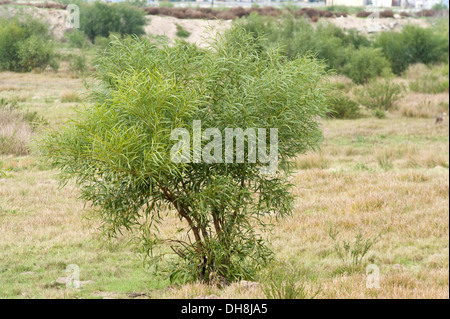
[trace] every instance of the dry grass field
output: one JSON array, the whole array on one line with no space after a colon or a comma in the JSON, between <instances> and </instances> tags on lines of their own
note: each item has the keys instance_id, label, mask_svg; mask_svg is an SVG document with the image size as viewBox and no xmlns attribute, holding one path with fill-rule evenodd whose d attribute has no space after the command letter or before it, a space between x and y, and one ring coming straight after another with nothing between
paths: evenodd
<instances>
[{"instance_id":1,"label":"dry grass field","mask_svg":"<svg viewBox=\"0 0 450 319\"><path fill-rule=\"evenodd\" d=\"M430 113L448 111L448 91L440 94L407 93L399 103L399 108L382 119L367 117L355 120L330 120L323 122L324 136L320 151L299 156L292 180L297 198L294 214L286 219L276 222L273 231L267 235L276 257L282 264L287 262L301 272L307 297L326 298L449 298L449 117L436 126ZM109 240L102 236L97 219L90 209L77 199L77 189L70 185L59 189L56 172L49 170L34 153L22 155L0 155L7 176L0 178L0 298L266 298L262 284L237 283L221 288L197 283L180 286L170 285L166 278L158 277L144 267L137 242L128 234L116 239ZM61 70L54 72L15 74L7 72L0 73L0 97L4 104L14 103L20 111L35 112L52 126L59 126L72 115L85 91L81 78L69 77ZM364 240L380 236L358 267L345 267L335 251L336 243L352 242L359 233ZM67 288L56 279L67 276L66 267L70 264L79 265L82 287L78 289ZM377 265L380 270L380 288L367 288L367 264ZM421 98L434 106L433 112L416 113ZM171 216L160 231L171 232L177 219ZM330 226L341 230L335 243L329 235ZM25 134L21 137L26 144L35 133Z\"/></svg>"}]
</instances>

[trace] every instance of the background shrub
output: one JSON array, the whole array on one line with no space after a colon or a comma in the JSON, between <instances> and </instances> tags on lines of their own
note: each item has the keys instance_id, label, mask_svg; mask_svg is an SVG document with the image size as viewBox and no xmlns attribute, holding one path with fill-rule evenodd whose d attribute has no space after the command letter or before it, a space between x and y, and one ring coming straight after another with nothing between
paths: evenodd
<instances>
[{"instance_id":1,"label":"background shrub","mask_svg":"<svg viewBox=\"0 0 450 319\"><path fill-rule=\"evenodd\" d=\"M67 38L70 46L72 47L79 48L83 48L87 43L87 39L83 31L82 31L78 29L73 29L65 33L65 37Z\"/></svg>"},{"instance_id":2,"label":"background shrub","mask_svg":"<svg viewBox=\"0 0 450 319\"><path fill-rule=\"evenodd\" d=\"M34 112L21 111L18 106L17 101L0 98L0 154L11 155L24 155L28 154L30 150L28 145L36 129L41 125L46 124L46 121Z\"/></svg>"},{"instance_id":3,"label":"background shrub","mask_svg":"<svg viewBox=\"0 0 450 319\"><path fill-rule=\"evenodd\" d=\"M449 8L448 9L448 4L447 4L443 1L439 2L441 3L437 3L432 6L432 10L440 11L441 10L448 10Z\"/></svg>"},{"instance_id":4,"label":"background shrub","mask_svg":"<svg viewBox=\"0 0 450 319\"><path fill-rule=\"evenodd\" d=\"M144 12L126 4L117 4L111 5L100 2L96 2L93 4L85 4L80 7L80 25L81 29L92 42L96 36L109 37L110 33L115 32L122 34L120 35L129 34L141 35L144 34L143 26L145 25L145 21Z\"/></svg>"},{"instance_id":5,"label":"background shrub","mask_svg":"<svg viewBox=\"0 0 450 319\"><path fill-rule=\"evenodd\" d=\"M21 70L25 71L29 71L37 68L44 69L48 65L53 65L54 52L53 45L45 38L41 36L37 35L31 35L31 36L17 44L18 50L18 55L20 63Z\"/></svg>"},{"instance_id":6,"label":"background shrub","mask_svg":"<svg viewBox=\"0 0 450 319\"><path fill-rule=\"evenodd\" d=\"M377 77L389 71L389 63L382 53L380 49L377 49L369 47L362 47L357 50L351 50L347 53L348 55L347 62L343 68L342 67L342 72L350 78L357 84L361 84L365 83L372 78Z\"/></svg>"},{"instance_id":7,"label":"background shrub","mask_svg":"<svg viewBox=\"0 0 450 319\"><path fill-rule=\"evenodd\" d=\"M387 111L392 109L395 105L395 104L402 96L403 89L402 85L398 84L387 78L377 78L379 79L372 80L361 88L356 90L356 92L359 96L359 102L363 105L371 109L378 110L383 110Z\"/></svg>"},{"instance_id":8,"label":"background shrub","mask_svg":"<svg viewBox=\"0 0 450 319\"><path fill-rule=\"evenodd\" d=\"M387 32L382 32L376 37L375 46L381 48L383 53L390 63L393 73L400 74L407 69L410 64L418 63L422 63L426 64L438 62L444 62L448 60L449 41L448 36L436 32L431 28L423 28L411 25L403 26L401 33L391 31Z\"/></svg>"},{"instance_id":9,"label":"background shrub","mask_svg":"<svg viewBox=\"0 0 450 319\"><path fill-rule=\"evenodd\" d=\"M53 44L48 33L48 26L42 22L31 18L24 20L0 18L0 71L4 70L25 72L30 71L35 68L44 69L49 65L56 67L55 62L55 57Z\"/></svg>"},{"instance_id":10,"label":"background shrub","mask_svg":"<svg viewBox=\"0 0 450 319\"><path fill-rule=\"evenodd\" d=\"M263 36L266 40L263 47L267 48L274 45L282 47L285 54L291 58L311 53L324 60L328 69L342 70L347 62L347 58L352 55L353 51L362 47L369 46L370 43L368 39L356 31L345 32L340 28L330 23L320 23L314 28L308 21L303 18L296 18L292 15L285 15L277 19L259 16L257 13L253 13L241 22L247 30L254 33L255 37Z\"/></svg>"},{"instance_id":11,"label":"background shrub","mask_svg":"<svg viewBox=\"0 0 450 319\"><path fill-rule=\"evenodd\" d=\"M287 260L283 260L279 261L274 261L261 273L260 278L262 290L268 299L314 299L320 291L320 289L316 287L310 289L307 284L308 279L314 282L315 275L308 272L300 268L293 263Z\"/></svg>"},{"instance_id":12,"label":"background shrub","mask_svg":"<svg viewBox=\"0 0 450 319\"><path fill-rule=\"evenodd\" d=\"M78 75L82 75L85 74L88 70L87 60L85 56L83 55L77 55L73 54L75 55L71 55L69 67L70 70Z\"/></svg>"},{"instance_id":13,"label":"background shrub","mask_svg":"<svg viewBox=\"0 0 450 319\"><path fill-rule=\"evenodd\" d=\"M334 243L334 250L341 261L341 265L336 269L337 273L351 273L355 271L360 271L363 265L364 258L372 247L379 241L380 235L373 237L368 236L359 231L355 236L353 242L345 239L339 241L340 230L332 224L329 229L328 234Z\"/></svg>"},{"instance_id":14,"label":"background shrub","mask_svg":"<svg viewBox=\"0 0 450 319\"><path fill-rule=\"evenodd\" d=\"M449 90L449 86L448 69L448 65L427 67L429 66L421 64L417 64L409 67L405 73L405 77L409 80L409 89L414 92L432 94L441 93Z\"/></svg>"},{"instance_id":15,"label":"background shrub","mask_svg":"<svg viewBox=\"0 0 450 319\"><path fill-rule=\"evenodd\" d=\"M357 12L356 16L361 18L365 18L371 15L372 13L373 12L363 11L359 11L361 12Z\"/></svg>"},{"instance_id":16,"label":"background shrub","mask_svg":"<svg viewBox=\"0 0 450 319\"><path fill-rule=\"evenodd\" d=\"M386 118L386 112L384 110L380 109L374 109L372 112L373 116L374 116L379 119L383 119Z\"/></svg>"},{"instance_id":17,"label":"background shrub","mask_svg":"<svg viewBox=\"0 0 450 319\"><path fill-rule=\"evenodd\" d=\"M382 10L384 11L380 11L379 14L381 18L393 18L394 16L394 12L391 10Z\"/></svg>"},{"instance_id":18,"label":"background shrub","mask_svg":"<svg viewBox=\"0 0 450 319\"><path fill-rule=\"evenodd\" d=\"M355 102L348 97L342 94L336 93L335 92L334 96L330 96L328 100L329 102L329 107L330 111L326 114L329 117L341 119L353 119L361 117L360 109L359 104Z\"/></svg>"}]
</instances>

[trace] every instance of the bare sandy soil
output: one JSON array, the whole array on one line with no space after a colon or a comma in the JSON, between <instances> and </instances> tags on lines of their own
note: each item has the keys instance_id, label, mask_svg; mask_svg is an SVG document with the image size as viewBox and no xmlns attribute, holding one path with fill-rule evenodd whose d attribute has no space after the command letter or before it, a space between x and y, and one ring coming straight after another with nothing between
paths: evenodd
<instances>
[{"instance_id":1,"label":"bare sandy soil","mask_svg":"<svg viewBox=\"0 0 450 319\"><path fill-rule=\"evenodd\" d=\"M21 17L28 15L41 19L45 20L50 26L51 30L55 36L55 37L59 39L63 37L66 30L68 29L66 25L66 21L68 14L68 12L64 10L50 9L42 9L34 7L22 7L4 6L0 6L0 16L9 17L13 17L17 15Z\"/></svg>"},{"instance_id":2,"label":"bare sandy soil","mask_svg":"<svg viewBox=\"0 0 450 319\"><path fill-rule=\"evenodd\" d=\"M343 17L328 19L327 20L342 28L346 30L351 29L356 29L364 33L372 31L381 31L385 30L390 29L400 30L402 26L409 24L414 24L423 27L429 26L428 21L424 19L418 18L385 18L371 19L361 18L349 16L345 18Z\"/></svg>"},{"instance_id":3,"label":"bare sandy soil","mask_svg":"<svg viewBox=\"0 0 450 319\"><path fill-rule=\"evenodd\" d=\"M232 24L231 20L213 20L191 19L178 19L174 17L162 16L148 16L147 18L148 24L144 27L146 34L159 35L164 35L171 39L176 38L176 33L177 31L176 24L180 25L185 30L191 33L189 37L186 40L191 43L201 46L205 45L207 38L213 36L215 33L223 31L229 28Z\"/></svg>"},{"instance_id":4,"label":"bare sandy soil","mask_svg":"<svg viewBox=\"0 0 450 319\"><path fill-rule=\"evenodd\" d=\"M178 19L174 17L164 16L147 16L148 23L145 29L146 34L159 35L164 35L171 39L176 38L176 23L184 29L192 33L186 40L201 46L205 43L205 38L227 29L232 25L232 20L213 20L191 19ZM374 32L378 32L386 30L394 30L399 31L404 26L408 24L414 24L423 27L427 27L428 23L425 19L395 18L368 19L353 17L342 17L338 18L325 18L321 20L330 22L346 30L355 29L365 34Z\"/></svg>"}]
</instances>

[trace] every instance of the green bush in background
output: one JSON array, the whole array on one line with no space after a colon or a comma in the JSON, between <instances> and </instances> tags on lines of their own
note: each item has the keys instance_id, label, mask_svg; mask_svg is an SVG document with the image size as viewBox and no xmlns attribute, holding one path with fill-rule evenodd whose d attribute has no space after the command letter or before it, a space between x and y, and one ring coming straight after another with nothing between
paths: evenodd
<instances>
[{"instance_id":1,"label":"green bush in background","mask_svg":"<svg viewBox=\"0 0 450 319\"><path fill-rule=\"evenodd\" d=\"M80 8L80 28L92 42L97 36L108 38L111 32L118 33L122 35L129 34L140 35L144 34L145 16L144 11L136 9L135 7L125 4L107 4L100 2L94 2L96 3L82 5Z\"/></svg>"},{"instance_id":2,"label":"green bush in background","mask_svg":"<svg viewBox=\"0 0 450 319\"><path fill-rule=\"evenodd\" d=\"M68 40L70 46L73 47L78 48L82 48L86 46L87 42L87 38L83 31L82 31L78 29L74 29L65 33L65 36Z\"/></svg>"},{"instance_id":3,"label":"green bush in background","mask_svg":"<svg viewBox=\"0 0 450 319\"><path fill-rule=\"evenodd\" d=\"M0 18L0 71L12 71L25 72L30 71L36 68L44 69L49 65L56 68L54 48L52 40L48 32L48 26L44 23L38 20L29 17L23 20L15 19Z\"/></svg>"},{"instance_id":4,"label":"green bush in background","mask_svg":"<svg viewBox=\"0 0 450 319\"><path fill-rule=\"evenodd\" d=\"M380 49L376 49L369 47L362 47L357 50L352 50L346 54L348 54L347 62L342 69L342 72L356 83L361 84L367 83L371 79L382 75L382 74L390 72L389 63L383 55Z\"/></svg>"},{"instance_id":5,"label":"green bush in background","mask_svg":"<svg viewBox=\"0 0 450 319\"><path fill-rule=\"evenodd\" d=\"M388 78L378 78L373 80L358 90L355 90L357 95L359 96L359 102L363 105L371 109L376 110L381 110L388 111L392 109L397 101L402 97L402 93L404 90L403 86L394 82Z\"/></svg>"},{"instance_id":6,"label":"green bush in background","mask_svg":"<svg viewBox=\"0 0 450 319\"><path fill-rule=\"evenodd\" d=\"M81 55L72 55L70 60L69 67L71 71L76 73L77 75L81 75L85 74L88 70L87 60L85 56Z\"/></svg>"},{"instance_id":7,"label":"green bush in background","mask_svg":"<svg viewBox=\"0 0 450 319\"><path fill-rule=\"evenodd\" d=\"M328 117L342 119L355 119L361 117L360 109L359 105L348 97L344 95L338 91L328 98L330 111L327 114Z\"/></svg>"},{"instance_id":8,"label":"green bush in background","mask_svg":"<svg viewBox=\"0 0 450 319\"><path fill-rule=\"evenodd\" d=\"M261 46L266 49L272 46L282 46L284 54L290 58L310 53L325 61L329 69L333 69L350 77L355 83L362 84L378 76L393 72L400 75L410 64L419 63L429 64L448 61L448 50L449 46L448 33L448 22L438 20L433 22L433 28L424 28L408 25L404 27L400 33L391 31L381 32L372 40L354 30L345 31L331 23L319 22L315 27L303 18L299 18L289 15L273 18L254 13L240 21L248 31L254 33L255 37L262 36L266 39Z\"/></svg>"},{"instance_id":9,"label":"green bush in background","mask_svg":"<svg viewBox=\"0 0 450 319\"><path fill-rule=\"evenodd\" d=\"M370 45L370 43L368 39L356 31L352 31L347 33L340 28L330 23L320 23L314 28L305 18L295 18L291 15L286 15L278 19L271 18L266 16L260 16L256 13L252 13L248 18L240 20L247 30L253 33L257 37L262 36L267 40L263 42L265 48L273 46L281 46L284 52L288 57L293 58L310 53L314 54L319 58L325 60L329 69L341 70L347 62L347 58L351 52L359 48Z\"/></svg>"},{"instance_id":10,"label":"green bush in background","mask_svg":"<svg viewBox=\"0 0 450 319\"><path fill-rule=\"evenodd\" d=\"M381 32L377 37L374 43L375 47L379 47L390 63L393 72L398 75L407 69L410 64L421 63L427 64L439 62L443 62L448 61L449 37L437 32L430 28L422 28L418 26L408 25L403 27L400 33L391 31L387 32Z\"/></svg>"},{"instance_id":11,"label":"green bush in background","mask_svg":"<svg viewBox=\"0 0 450 319\"><path fill-rule=\"evenodd\" d=\"M437 3L432 6L432 10L447 10L449 9L447 5L444 1L439 2L441 3Z\"/></svg>"}]
</instances>

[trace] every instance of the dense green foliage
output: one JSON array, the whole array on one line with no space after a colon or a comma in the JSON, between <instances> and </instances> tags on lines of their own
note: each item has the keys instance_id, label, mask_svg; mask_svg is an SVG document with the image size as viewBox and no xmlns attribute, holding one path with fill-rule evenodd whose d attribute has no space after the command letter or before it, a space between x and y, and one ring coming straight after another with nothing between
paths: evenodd
<instances>
[{"instance_id":1,"label":"dense green foliage","mask_svg":"<svg viewBox=\"0 0 450 319\"><path fill-rule=\"evenodd\" d=\"M110 5L100 2L96 2L93 4L85 4L80 7L80 29L88 36L90 40L94 40L96 36L109 37L110 33L120 33L121 35L130 34L140 35L144 34L143 26L145 25L145 21L144 12L126 4L118 4Z\"/></svg>"},{"instance_id":2,"label":"dense green foliage","mask_svg":"<svg viewBox=\"0 0 450 319\"><path fill-rule=\"evenodd\" d=\"M401 32L381 32L377 37L374 45L380 48L385 56L391 64L392 71L396 74L400 74L407 69L410 64L421 63L427 64L439 62L443 62L448 61L449 37L437 32L430 28L423 28L411 25L404 26Z\"/></svg>"},{"instance_id":3,"label":"dense green foliage","mask_svg":"<svg viewBox=\"0 0 450 319\"><path fill-rule=\"evenodd\" d=\"M449 9L447 3L446 5L444 1L439 2L441 3L437 3L432 6L432 10L447 10Z\"/></svg>"},{"instance_id":4,"label":"dense green foliage","mask_svg":"<svg viewBox=\"0 0 450 319\"><path fill-rule=\"evenodd\" d=\"M79 75L81 75L85 74L88 70L87 60L85 56L79 55L71 55L69 66L70 70L74 72Z\"/></svg>"},{"instance_id":5,"label":"dense green foliage","mask_svg":"<svg viewBox=\"0 0 450 319\"><path fill-rule=\"evenodd\" d=\"M275 18L263 17L254 13L241 21L245 28L258 36L262 36L266 39L263 43L263 47L282 46L286 55L291 58L308 53L313 53L319 58L325 60L328 67L348 76L356 83L364 83L373 78L392 71L397 74L402 73L411 64L422 62L428 64L447 61L449 44L447 25L438 21L436 26L429 28L424 28L409 25L404 27L400 33L392 31L381 32L373 41L353 30L345 31L331 23L319 22L315 27L303 18L295 18L290 15Z\"/></svg>"},{"instance_id":6,"label":"dense green foliage","mask_svg":"<svg viewBox=\"0 0 450 319\"><path fill-rule=\"evenodd\" d=\"M276 50L259 50L261 43L237 25L213 41L209 49L203 49L181 42L170 45L167 41L155 42L148 39L130 38L115 41L104 53L97 63L97 77L102 86L90 96L97 102L80 112L80 117L60 131L46 135L40 149L53 165L61 170L65 178L76 177L83 199L93 204L102 216L108 233L114 235L126 229L138 232L149 254L158 260L168 253L176 254L178 258L169 258L172 279L199 279L203 281L249 279L254 277L256 270L270 260L272 254L260 235L270 216L281 217L291 212L293 201L288 180L288 163L299 154L316 148L321 138L319 118L326 116L328 88L323 64L308 56L287 60ZM255 164L248 160L249 143L245 142L245 159L243 163L176 163L171 160L170 151L175 142L170 140L171 132L177 128L183 128L192 134L194 120L201 120L202 129L215 128L224 136L225 128L277 128L279 169L275 174L262 174L260 169L267 166L259 156ZM172 234L159 234L157 225L165 222L170 209L176 213L183 225ZM225 147L224 142L219 150L213 149L223 160ZM266 152L270 143L268 132L265 138ZM202 147L210 141L202 140Z\"/></svg>"},{"instance_id":7,"label":"dense green foliage","mask_svg":"<svg viewBox=\"0 0 450 319\"><path fill-rule=\"evenodd\" d=\"M394 82L388 78L373 79L369 83L359 90L356 90L359 97L359 102L363 105L374 110L379 110L388 111L392 109L397 101L401 98L404 90L403 86Z\"/></svg>"},{"instance_id":8,"label":"dense green foliage","mask_svg":"<svg viewBox=\"0 0 450 319\"><path fill-rule=\"evenodd\" d=\"M338 91L339 92L335 93L328 98L329 102L329 108L330 110L327 115L332 118L345 119L353 119L361 117L360 109L359 105L348 97L342 94Z\"/></svg>"},{"instance_id":9,"label":"dense green foliage","mask_svg":"<svg viewBox=\"0 0 450 319\"><path fill-rule=\"evenodd\" d=\"M291 58L309 53L316 54L318 58L326 60L328 68L339 70L345 65L350 50L354 50L360 47L369 45L370 43L367 39L356 32L345 33L342 29L330 23L321 23L315 28L306 20L302 18L297 19L290 15L285 16L281 19L276 19L260 16L253 12L251 15L241 22L247 30L252 32L257 36L262 36L266 39L263 43L264 47L279 46L283 47L285 54Z\"/></svg>"},{"instance_id":10,"label":"dense green foliage","mask_svg":"<svg viewBox=\"0 0 450 319\"><path fill-rule=\"evenodd\" d=\"M356 83L361 84L365 83L372 78L383 75L383 73L390 73L389 65L388 61L384 57L380 50L369 47L361 47L360 49L351 51L347 60L347 64L342 68L342 72L346 75Z\"/></svg>"},{"instance_id":11,"label":"dense green foliage","mask_svg":"<svg viewBox=\"0 0 450 319\"><path fill-rule=\"evenodd\" d=\"M74 29L67 32L66 32L65 36L68 40L70 46L73 47L77 48L81 48L85 47L87 43L87 39L83 31L82 31L78 29Z\"/></svg>"},{"instance_id":12,"label":"dense green foliage","mask_svg":"<svg viewBox=\"0 0 450 319\"><path fill-rule=\"evenodd\" d=\"M54 51L52 42L48 32L48 26L42 22L35 19L29 18L23 20L0 18L0 71L6 70L24 72L37 68L43 69L49 65L54 65Z\"/></svg>"}]
</instances>

